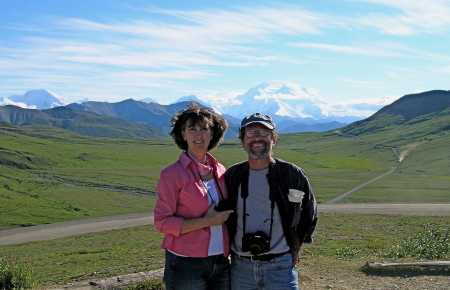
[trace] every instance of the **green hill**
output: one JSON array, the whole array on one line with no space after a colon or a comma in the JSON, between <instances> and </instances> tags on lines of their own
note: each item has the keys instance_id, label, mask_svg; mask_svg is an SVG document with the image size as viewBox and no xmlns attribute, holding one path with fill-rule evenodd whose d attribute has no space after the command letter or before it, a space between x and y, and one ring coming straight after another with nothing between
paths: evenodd
<instances>
[{"instance_id":1,"label":"green hill","mask_svg":"<svg viewBox=\"0 0 450 290\"><path fill-rule=\"evenodd\" d=\"M402 138L419 139L436 135L439 136L447 136L450 129L450 91L432 91L424 93L404 96L390 105L386 106L370 117L360 121L355 122L342 128L341 132L358 135L370 135L374 138L379 138L379 134L386 134L387 136L381 140L395 146L397 141L401 142Z\"/></svg>"},{"instance_id":2,"label":"green hill","mask_svg":"<svg viewBox=\"0 0 450 290\"><path fill-rule=\"evenodd\" d=\"M366 119L351 124L337 130L323 133L307 133L282 135L274 151L281 156L290 151L286 160L293 160L307 171L319 201L324 202L342 194L361 184L387 172L402 160L395 172L366 186L347 197L343 202L448 202L450 198L450 130L450 91L433 91L424 93L405 96Z\"/></svg>"},{"instance_id":3,"label":"green hill","mask_svg":"<svg viewBox=\"0 0 450 290\"><path fill-rule=\"evenodd\" d=\"M450 172L450 134L450 91L431 91L423 93L405 96L392 104L383 108L372 116L364 120L356 122L344 127L340 130L342 133L360 136L362 142L374 145L395 147L399 150L400 158L408 156L400 168L400 172L419 174L444 175L448 176Z\"/></svg>"}]
</instances>

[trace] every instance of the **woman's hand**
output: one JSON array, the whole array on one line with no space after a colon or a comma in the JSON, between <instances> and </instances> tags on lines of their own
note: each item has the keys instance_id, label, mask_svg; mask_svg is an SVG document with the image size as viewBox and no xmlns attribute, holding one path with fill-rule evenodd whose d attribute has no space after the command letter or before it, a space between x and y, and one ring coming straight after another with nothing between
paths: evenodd
<instances>
[{"instance_id":1,"label":"woman's hand","mask_svg":"<svg viewBox=\"0 0 450 290\"><path fill-rule=\"evenodd\" d=\"M182 234L193 231L203 228L208 227L221 225L227 220L229 215L234 211L230 210L218 212L214 210L215 204L214 202L208 209L205 215L200 218L184 219L181 227L180 234Z\"/></svg>"},{"instance_id":2,"label":"woman's hand","mask_svg":"<svg viewBox=\"0 0 450 290\"><path fill-rule=\"evenodd\" d=\"M209 220L209 226L217 226L222 224L227 220L229 216L233 211L234 210L229 210L218 212L214 210L214 209L216 205L214 201L213 203L208 209L204 217L205 219Z\"/></svg>"}]
</instances>

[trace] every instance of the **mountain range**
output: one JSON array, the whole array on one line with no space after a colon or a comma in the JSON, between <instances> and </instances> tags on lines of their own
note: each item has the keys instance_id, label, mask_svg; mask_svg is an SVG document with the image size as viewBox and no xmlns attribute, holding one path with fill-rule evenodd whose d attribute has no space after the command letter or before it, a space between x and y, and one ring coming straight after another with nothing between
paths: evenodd
<instances>
[{"instance_id":1,"label":"mountain range","mask_svg":"<svg viewBox=\"0 0 450 290\"><path fill-rule=\"evenodd\" d=\"M0 106L0 121L19 126L40 124L60 127L82 134L96 136L167 138L170 130L170 118L178 111L186 108L190 101L195 101L204 106L208 106L219 112L228 120L230 125L225 140L236 140L238 126L243 115L258 111L271 115L275 119L278 133L313 132L319 132L342 128L351 133L356 123L358 128L367 128L362 125L368 120L376 120L380 114L396 114L400 113L407 119L415 113L420 115L448 106L449 91L438 90L416 94L406 95L393 103L382 108L378 112L364 120L356 120L349 125L333 120L330 114L323 109L324 102L317 98L310 97L313 94L303 89L304 96L303 100L298 100L299 90L287 86L277 87L266 84L261 84L236 98L233 104L212 104L204 102L193 96L184 97L169 105L164 105L153 102L149 103L130 99L115 103L86 101L78 103L71 103L47 90L31 91L22 96L13 96L8 99L3 98L1 103L10 105ZM371 131L390 125L376 122L369 122L375 127L366 129ZM37 109L26 109L17 105L22 103ZM294 101L287 98L289 94L297 96ZM353 117L347 116L345 120L349 122ZM117 125L123 129L118 130ZM340 117L341 122L345 117ZM51 107L46 109L37 108Z\"/></svg>"},{"instance_id":2,"label":"mountain range","mask_svg":"<svg viewBox=\"0 0 450 290\"><path fill-rule=\"evenodd\" d=\"M147 103L130 99L115 103L101 102L84 102L80 104L75 103L65 106L74 110L91 112L106 116L126 119L136 123L145 125L155 129L161 132L166 136L168 136L171 129L170 124L170 118L175 115L175 113L186 108L189 103L188 101L174 103L169 105L162 105L155 103ZM225 140L231 140L236 139L237 133L237 126L230 122L230 126L226 133Z\"/></svg>"},{"instance_id":3,"label":"mountain range","mask_svg":"<svg viewBox=\"0 0 450 290\"><path fill-rule=\"evenodd\" d=\"M345 116L334 114L326 107L330 104L321 99L314 93L300 86L292 84L290 85L277 86L263 83L234 98L227 98L228 102L223 102L224 99L218 98L208 102L203 101L193 95L186 96L179 99L172 104L189 101L194 101L206 107L210 107L227 118L233 124L238 124L243 117L252 113L259 112L271 115L277 124L279 133L314 131L324 131L336 128L363 118L359 116L354 116L347 112ZM0 105L14 105L25 108L40 109L49 109L58 106L64 106L70 104L67 100L47 90L34 90L28 92L22 96L16 95L6 98L0 98ZM166 106L166 104L160 104L150 98L139 100L145 103ZM86 99L75 103L81 104L88 102ZM92 107L90 104L85 107Z\"/></svg>"}]
</instances>

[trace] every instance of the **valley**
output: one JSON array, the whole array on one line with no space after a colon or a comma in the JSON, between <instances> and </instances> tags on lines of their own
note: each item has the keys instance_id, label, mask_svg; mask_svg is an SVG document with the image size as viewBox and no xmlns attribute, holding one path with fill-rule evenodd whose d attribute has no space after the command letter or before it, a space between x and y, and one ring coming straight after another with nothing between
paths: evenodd
<instances>
[{"instance_id":1,"label":"valley","mask_svg":"<svg viewBox=\"0 0 450 290\"><path fill-rule=\"evenodd\" d=\"M151 225L151 213L155 200L155 190L161 169L175 161L181 151L167 138L118 138L83 135L63 128L45 125L17 126L0 122L0 240L9 241L0 246L0 251L11 253L22 260L29 259L36 269L37 281L43 285L57 285L162 268L163 252L160 248L161 236ZM274 156L297 164L306 171L319 204L320 219L315 242L304 249L302 267L306 270L300 278L302 285L334 285L337 290L341 282L328 280L341 275L349 285L370 285L374 279L381 285L388 285L392 280L379 276L364 275L361 270L368 259L377 258L395 244L431 224L449 227L450 181L449 155L450 139L450 106L439 103L436 107L404 113L397 103L388 113L382 112L367 119L339 128L340 135L335 131L281 134L274 150ZM238 141L227 140L211 153L227 167L247 158ZM52 234L55 239L35 240L36 236L51 238ZM404 285L418 282L414 279Z\"/></svg>"}]
</instances>

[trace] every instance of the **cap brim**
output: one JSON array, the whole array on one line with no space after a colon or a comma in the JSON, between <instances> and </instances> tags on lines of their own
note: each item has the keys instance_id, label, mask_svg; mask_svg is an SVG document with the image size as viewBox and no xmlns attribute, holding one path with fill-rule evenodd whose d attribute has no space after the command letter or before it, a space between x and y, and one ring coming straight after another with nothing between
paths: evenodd
<instances>
[{"instance_id":1,"label":"cap brim","mask_svg":"<svg viewBox=\"0 0 450 290\"><path fill-rule=\"evenodd\" d=\"M251 121L247 123L243 126L240 127L243 128L251 124L255 123L259 123L263 125L269 129L272 129L270 130L274 129L274 126L268 122L260 121Z\"/></svg>"}]
</instances>

